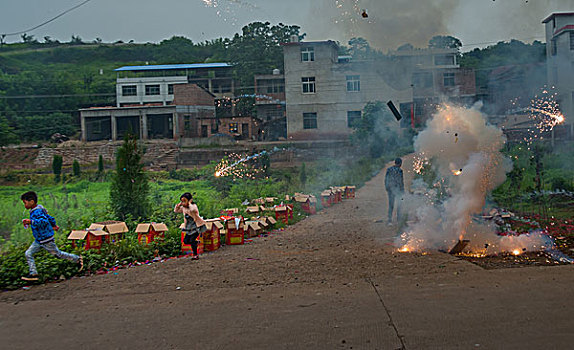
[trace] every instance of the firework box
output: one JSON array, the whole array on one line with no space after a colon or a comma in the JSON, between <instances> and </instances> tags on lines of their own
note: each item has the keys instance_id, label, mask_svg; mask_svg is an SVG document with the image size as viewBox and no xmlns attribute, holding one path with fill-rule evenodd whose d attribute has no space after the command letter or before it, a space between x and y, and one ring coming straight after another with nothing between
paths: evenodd
<instances>
[{"instance_id":1,"label":"firework box","mask_svg":"<svg viewBox=\"0 0 574 350\"><path fill-rule=\"evenodd\" d=\"M245 227L243 218L233 218L225 221L226 235L226 245L239 245L244 244Z\"/></svg>"},{"instance_id":2,"label":"firework box","mask_svg":"<svg viewBox=\"0 0 574 350\"><path fill-rule=\"evenodd\" d=\"M455 246L449 251L449 254L457 254L461 253L468 244L471 241L469 240L459 240Z\"/></svg>"},{"instance_id":3,"label":"firework box","mask_svg":"<svg viewBox=\"0 0 574 350\"><path fill-rule=\"evenodd\" d=\"M164 233L168 230L167 226L163 223L150 223L146 223L138 224L135 231L138 235L138 243L146 245L152 242L157 238L164 237Z\"/></svg>"},{"instance_id":4,"label":"firework box","mask_svg":"<svg viewBox=\"0 0 574 350\"><path fill-rule=\"evenodd\" d=\"M270 226L270 225L267 221L265 217L261 217L263 218L258 218L258 224L261 228L264 231L268 230Z\"/></svg>"},{"instance_id":5,"label":"firework box","mask_svg":"<svg viewBox=\"0 0 574 350\"><path fill-rule=\"evenodd\" d=\"M276 199L277 201L277 198L275 197L267 197L266 199L265 197L265 202L268 203L269 203L273 204Z\"/></svg>"},{"instance_id":6,"label":"firework box","mask_svg":"<svg viewBox=\"0 0 574 350\"><path fill-rule=\"evenodd\" d=\"M282 221L286 224L287 224L289 219L290 213L289 207L285 205L283 206L276 206L274 209L275 213L275 217L277 221Z\"/></svg>"},{"instance_id":7,"label":"firework box","mask_svg":"<svg viewBox=\"0 0 574 350\"><path fill-rule=\"evenodd\" d=\"M258 206L250 206L246 208L246 212L250 214L258 213L260 211L260 207Z\"/></svg>"},{"instance_id":8,"label":"firework box","mask_svg":"<svg viewBox=\"0 0 574 350\"><path fill-rule=\"evenodd\" d=\"M355 198L356 187L354 186L346 186L345 189L345 198L348 199Z\"/></svg>"},{"instance_id":9,"label":"firework box","mask_svg":"<svg viewBox=\"0 0 574 350\"><path fill-rule=\"evenodd\" d=\"M316 205L317 201L315 197L311 195L299 194L294 195L294 200L298 203L300 203L302 209L305 213L310 214L316 214Z\"/></svg>"},{"instance_id":10,"label":"firework box","mask_svg":"<svg viewBox=\"0 0 574 350\"><path fill-rule=\"evenodd\" d=\"M340 187L331 187L331 191L333 194L333 203L338 203L342 202L344 189Z\"/></svg>"},{"instance_id":11,"label":"firework box","mask_svg":"<svg viewBox=\"0 0 574 350\"><path fill-rule=\"evenodd\" d=\"M127 226L125 222L119 221L106 221L94 223L90 225L89 230L102 230L108 233L105 236L107 242L114 242L118 241L123 238L124 234L129 231Z\"/></svg>"},{"instance_id":12,"label":"firework box","mask_svg":"<svg viewBox=\"0 0 574 350\"><path fill-rule=\"evenodd\" d=\"M261 205L265 204L265 199L263 198L259 198L255 199L252 201L254 204Z\"/></svg>"},{"instance_id":13,"label":"firework box","mask_svg":"<svg viewBox=\"0 0 574 350\"><path fill-rule=\"evenodd\" d=\"M192 248L190 244L184 244L184 238L186 234L183 230L181 233L181 245L182 253L185 254L192 254ZM203 254L204 250L203 240L202 239L201 234L197 239L198 243L197 252L198 250L198 255Z\"/></svg>"},{"instance_id":14,"label":"firework box","mask_svg":"<svg viewBox=\"0 0 574 350\"><path fill-rule=\"evenodd\" d=\"M239 209L237 208L227 208L229 209L224 209L219 212L223 215L233 216L235 214L239 213Z\"/></svg>"},{"instance_id":15,"label":"firework box","mask_svg":"<svg viewBox=\"0 0 574 350\"><path fill-rule=\"evenodd\" d=\"M204 248L205 251L213 251L219 249L221 242L221 231L223 230L224 226L219 219L207 219L206 222L206 230L203 234L203 238Z\"/></svg>"},{"instance_id":16,"label":"firework box","mask_svg":"<svg viewBox=\"0 0 574 350\"><path fill-rule=\"evenodd\" d=\"M321 193L321 202L323 207L330 207L333 203L333 195L331 191L332 190L326 190L322 192Z\"/></svg>"},{"instance_id":17,"label":"firework box","mask_svg":"<svg viewBox=\"0 0 574 350\"><path fill-rule=\"evenodd\" d=\"M258 221L246 221L245 224L247 236L250 238L258 236L259 234L263 232L263 230L260 225Z\"/></svg>"},{"instance_id":18,"label":"firework box","mask_svg":"<svg viewBox=\"0 0 574 350\"><path fill-rule=\"evenodd\" d=\"M84 230L73 230L67 238L72 241L73 248L74 247L83 245L85 250L94 249L98 250L100 249L105 238L109 234L105 231L101 230L93 230L88 229Z\"/></svg>"}]
</instances>

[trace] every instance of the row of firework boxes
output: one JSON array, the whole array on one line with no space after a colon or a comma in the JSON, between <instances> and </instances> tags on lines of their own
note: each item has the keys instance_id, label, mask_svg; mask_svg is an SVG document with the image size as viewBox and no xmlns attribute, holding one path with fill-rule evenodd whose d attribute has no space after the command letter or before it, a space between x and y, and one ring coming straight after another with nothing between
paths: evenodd
<instances>
[{"instance_id":1,"label":"row of firework boxes","mask_svg":"<svg viewBox=\"0 0 574 350\"><path fill-rule=\"evenodd\" d=\"M293 215L294 207L292 204L282 204L271 207L266 207L262 205L247 206L245 212L247 216L252 216L257 215L261 213L273 213L276 221L280 221L288 224L289 219L293 219ZM221 215L233 216L237 216L240 212L240 208L229 208L221 211Z\"/></svg>"},{"instance_id":2,"label":"row of firework boxes","mask_svg":"<svg viewBox=\"0 0 574 350\"><path fill-rule=\"evenodd\" d=\"M273 216L263 216L253 220L246 220L242 217L238 217L222 216L221 218L209 219L206 220L206 230L198 239L199 242L198 247L199 252L216 250L220 248L222 241L229 245L235 245L244 244L244 239L257 236L272 228L278 222ZM106 221L92 224L90 227L84 230L74 230L68 236L74 247L82 245L86 250L93 249L100 249L104 243L110 243L118 241L124 238L124 234L129 231L125 222L117 221ZM138 225L136 228L139 243L145 245L150 243L159 238L163 238L168 228L164 223L144 223ZM182 231L181 236L182 252L187 253L191 252L191 245L182 243L186 233Z\"/></svg>"},{"instance_id":3,"label":"row of firework boxes","mask_svg":"<svg viewBox=\"0 0 574 350\"><path fill-rule=\"evenodd\" d=\"M124 238L124 234L129 231L125 222L119 221L105 221L91 224L89 227L83 230L74 230L69 234L67 238L72 241L74 247L82 245L86 250L93 249L100 249L103 243L111 243L116 242ZM138 235L138 241L142 244L147 244L152 242L159 237L163 237L168 228L164 223L146 223L138 224L135 231Z\"/></svg>"}]
</instances>

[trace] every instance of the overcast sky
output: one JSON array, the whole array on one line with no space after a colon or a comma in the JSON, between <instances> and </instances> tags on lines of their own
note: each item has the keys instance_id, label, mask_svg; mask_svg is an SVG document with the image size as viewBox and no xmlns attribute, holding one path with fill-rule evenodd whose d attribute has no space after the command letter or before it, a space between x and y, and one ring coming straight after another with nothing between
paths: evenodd
<instances>
[{"instance_id":1,"label":"overcast sky","mask_svg":"<svg viewBox=\"0 0 574 350\"><path fill-rule=\"evenodd\" d=\"M306 40L320 40L331 39L346 43L350 37L365 37L373 46L384 50L393 49L406 42L423 47L433 35L452 35L462 40L464 51L503 40L518 39L529 43L536 39L544 41L544 27L540 21L553 12L574 11L574 0L354 0L167 0L157 1L135 0L91 0L90 2L44 26L28 33L40 41L46 36L62 41L69 41L73 34L88 42L100 37L105 42L114 42L118 40L141 42L159 42L174 35L184 35L195 42L224 37L231 37L247 23L258 21L299 25L307 35ZM19 0L3 6L0 12L0 34L18 32L35 26L82 2L82 0ZM21 41L20 35L6 37L7 42ZM364 18L359 14L366 8L368 17Z\"/></svg>"}]
</instances>

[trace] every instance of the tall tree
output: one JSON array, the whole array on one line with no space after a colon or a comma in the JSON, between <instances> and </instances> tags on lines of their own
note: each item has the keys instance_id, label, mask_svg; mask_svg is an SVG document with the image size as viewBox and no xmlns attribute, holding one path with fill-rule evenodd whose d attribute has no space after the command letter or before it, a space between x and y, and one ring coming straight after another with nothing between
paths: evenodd
<instances>
[{"instance_id":1,"label":"tall tree","mask_svg":"<svg viewBox=\"0 0 574 350\"><path fill-rule=\"evenodd\" d=\"M429 48L441 48L460 49L462 46L462 42L457 38L452 36L448 36L438 35L430 39L428 44Z\"/></svg>"},{"instance_id":2,"label":"tall tree","mask_svg":"<svg viewBox=\"0 0 574 350\"><path fill-rule=\"evenodd\" d=\"M276 68L283 71L283 53L280 44L289 42L292 35L296 35L300 40L304 38L305 34L299 34L300 27L293 25L285 25L281 23L277 25L272 25L268 22L254 22L242 27L242 34L235 34L232 40L228 41L228 54L229 60L236 65L235 71L236 77L243 86L253 86L253 74L270 74L272 70Z\"/></svg>"},{"instance_id":3,"label":"tall tree","mask_svg":"<svg viewBox=\"0 0 574 350\"><path fill-rule=\"evenodd\" d=\"M136 219L146 219L150 211L149 190L149 183L141 161L143 152L138 145L136 136L131 134L126 134L123 145L118 150L116 156L116 170L113 176L110 191L110 203L116 217L123 220L129 217Z\"/></svg>"}]
</instances>

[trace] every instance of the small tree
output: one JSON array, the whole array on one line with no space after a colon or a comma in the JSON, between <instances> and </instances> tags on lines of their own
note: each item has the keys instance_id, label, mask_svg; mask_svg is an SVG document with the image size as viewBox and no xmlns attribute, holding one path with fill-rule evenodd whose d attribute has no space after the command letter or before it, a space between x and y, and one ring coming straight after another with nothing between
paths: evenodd
<instances>
[{"instance_id":1,"label":"small tree","mask_svg":"<svg viewBox=\"0 0 574 350\"><path fill-rule=\"evenodd\" d=\"M81 172L80 167L80 165L78 161L76 160L74 160L73 165L73 174L75 177L79 177Z\"/></svg>"},{"instance_id":2,"label":"small tree","mask_svg":"<svg viewBox=\"0 0 574 350\"><path fill-rule=\"evenodd\" d=\"M53 157L52 168L54 176L55 181L58 182L60 181L60 178L62 170L63 159L61 155L54 155Z\"/></svg>"},{"instance_id":3,"label":"small tree","mask_svg":"<svg viewBox=\"0 0 574 350\"><path fill-rule=\"evenodd\" d=\"M149 183L141 162L143 151L138 147L136 135L130 134L126 134L123 145L118 150L116 156L116 170L113 175L110 190L110 194L111 206L117 217L123 220L127 217L146 219L148 215L150 207L149 198Z\"/></svg>"},{"instance_id":4,"label":"small tree","mask_svg":"<svg viewBox=\"0 0 574 350\"><path fill-rule=\"evenodd\" d=\"M98 162L98 172L100 175L102 174L104 170L104 166L103 157L102 155L99 155Z\"/></svg>"}]
</instances>

